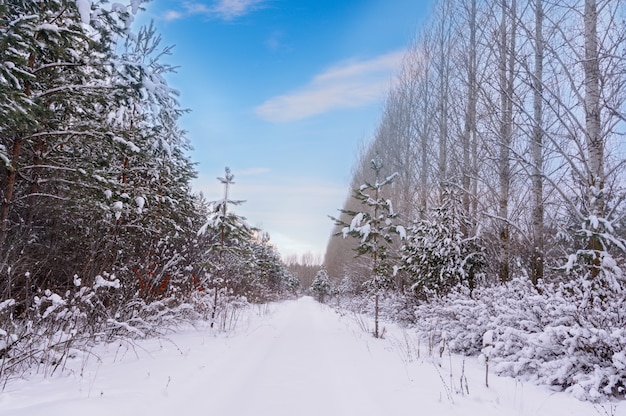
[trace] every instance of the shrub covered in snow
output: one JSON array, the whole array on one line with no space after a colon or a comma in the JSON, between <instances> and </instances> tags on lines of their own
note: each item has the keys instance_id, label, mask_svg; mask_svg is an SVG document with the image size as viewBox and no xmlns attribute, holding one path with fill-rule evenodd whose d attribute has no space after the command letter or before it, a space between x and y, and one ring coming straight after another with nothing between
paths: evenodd
<instances>
[{"instance_id":1,"label":"shrub covered in snow","mask_svg":"<svg viewBox=\"0 0 626 416\"><path fill-rule=\"evenodd\" d=\"M585 281L574 281L564 284L541 286L539 291L527 281L517 279L505 285L476 290L471 298L466 288L458 288L447 296L419 306L415 309L417 327L432 347L438 344L445 332L448 346L454 352L476 355L482 352L485 332L492 334L493 347L490 351L490 360L496 372L558 387L569 391L579 399L596 400L604 396L624 396L626 392L626 304L623 291L605 292L602 298L589 303L590 287Z\"/></svg>"},{"instance_id":2,"label":"shrub covered in snow","mask_svg":"<svg viewBox=\"0 0 626 416\"><path fill-rule=\"evenodd\" d=\"M213 293L196 291L187 302L173 297L163 297L149 302L139 297L126 298L121 283L115 275L103 273L97 276L93 285L83 286L79 276L74 277L74 289L59 293L49 290L40 291L34 295L30 305L19 304L10 298L0 303L0 382L12 376L31 371L40 371L49 374L64 366L66 360L81 354L89 357L89 351L95 343L117 340L128 341L135 339L162 335L185 322L192 323L207 317L201 314L203 303L212 308ZM238 311L248 304L246 300L224 297L218 314L220 330L228 329L238 320Z\"/></svg>"}]
</instances>

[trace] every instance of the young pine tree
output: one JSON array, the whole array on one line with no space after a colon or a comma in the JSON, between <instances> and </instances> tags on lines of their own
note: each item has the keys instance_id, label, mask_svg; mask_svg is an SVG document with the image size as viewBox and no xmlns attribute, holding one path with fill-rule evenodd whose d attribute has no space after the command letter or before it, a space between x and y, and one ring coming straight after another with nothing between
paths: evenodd
<instances>
[{"instance_id":1,"label":"young pine tree","mask_svg":"<svg viewBox=\"0 0 626 416\"><path fill-rule=\"evenodd\" d=\"M371 272L370 279L365 282L367 289L375 298L375 324L374 337L378 339L381 335L379 328L379 299L381 291L391 287L393 283L393 269L389 253L389 249L393 241L393 235L397 234L403 228L392 224L396 214L394 213L391 200L383 198L383 188L391 183L397 175L397 172L380 181L380 172L383 166L382 162L378 156L370 162L375 175L375 184L366 183L355 189L353 197L360 202L363 207L363 211L339 210L351 219L350 223L333 217L336 225L342 227L342 231L336 235L341 235L345 238L349 236L359 240L356 248L357 256L369 256L371 260Z\"/></svg>"},{"instance_id":2,"label":"young pine tree","mask_svg":"<svg viewBox=\"0 0 626 416\"><path fill-rule=\"evenodd\" d=\"M485 264L484 251L478 237L464 238L462 231L465 219L461 209L460 201L450 189L445 188L443 194L441 206L433 210L430 219L417 220L407 231L406 242L402 249L402 268L409 273L412 288L417 296L426 296L429 292L433 292L437 295L445 295L454 287L461 284L467 286L471 293L475 287L478 275Z\"/></svg>"},{"instance_id":3,"label":"young pine tree","mask_svg":"<svg viewBox=\"0 0 626 416\"><path fill-rule=\"evenodd\" d=\"M325 299L331 292L331 287L329 277L326 269L322 267L317 273L311 285L310 289L311 291L320 303L324 303Z\"/></svg>"},{"instance_id":4,"label":"young pine tree","mask_svg":"<svg viewBox=\"0 0 626 416\"><path fill-rule=\"evenodd\" d=\"M205 254L206 261L205 266L207 273L207 286L214 291L213 309L211 316L211 327L213 327L218 305L220 290L228 290L228 286L232 286L231 279L235 278L229 271L233 271L232 264L237 263L240 258L248 255L249 243L253 237L254 228L250 227L244 218L228 211L229 205L239 205L245 201L230 200L229 195L230 186L234 184L234 176L230 169L226 166L224 178L217 178L224 186L224 198L213 203L208 219L198 232L198 236L202 236L207 247Z\"/></svg>"}]
</instances>

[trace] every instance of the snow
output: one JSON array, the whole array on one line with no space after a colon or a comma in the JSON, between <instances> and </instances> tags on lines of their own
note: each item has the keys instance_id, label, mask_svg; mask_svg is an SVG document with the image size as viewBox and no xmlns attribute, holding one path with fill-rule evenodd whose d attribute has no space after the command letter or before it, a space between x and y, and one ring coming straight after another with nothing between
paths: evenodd
<instances>
[{"instance_id":1,"label":"snow","mask_svg":"<svg viewBox=\"0 0 626 416\"><path fill-rule=\"evenodd\" d=\"M364 215L363 213L359 213L355 215L351 222L350 227L350 231L357 229L360 227L363 220Z\"/></svg>"},{"instance_id":2,"label":"snow","mask_svg":"<svg viewBox=\"0 0 626 416\"><path fill-rule=\"evenodd\" d=\"M240 318L237 328L229 333L217 333L207 328L191 329L162 338L133 342L118 342L96 347L89 356L76 353L68 363L66 373L57 372L47 378L40 375L10 381L0 395L0 413L14 416L135 415L209 414L222 416L339 415L441 415L488 416L513 415L588 416L608 408L616 415L626 414L626 402L598 405L579 401L569 395L512 379L490 375L490 388L484 386L484 367L474 358L463 358L447 354L428 356L427 346L418 344L414 334L392 325L386 325L386 339L375 339L361 327L372 324L366 319L339 313L309 297L264 307L250 308L247 315Z\"/></svg>"},{"instance_id":3,"label":"snow","mask_svg":"<svg viewBox=\"0 0 626 416\"><path fill-rule=\"evenodd\" d=\"M112 139L116 142L118 142L128 147L132 152L139 153L141 152L140 148L133 143L133 142L125 140L124 138L117 136L116 136Z\"/></svg>"},{"instance_id":4,"label":"snow","mask_svg":"<svg viewBox=\"0 0 626 416\"><path fill-rule=\"evenodd\" d=\"M99 275L98 274L95 278L95 283L93 287L95 289L102 287L111 287L117 289L121 286L120 285L119 279L110 280L106 280L106 279Z\"/></svg>"},{"instance_id":5,"label":"snow","mask_svg":"<svg viewBox=\"0 0 626 416\"><path fill-rule=\"evenodd\" d=\"M115 213L115 218L118 219L121 217L121 213L122 211L124 206L122 202L120 201L115 201L112 206L112 209Z\"/></svg>"},{"instance_id":6,"label":"snow","mask_svg":"<svg viewBox=\"0 0 626 416\"><path fill-rule=\"evenodd\" d=\"M172 157L172 151L171 147L168 142L164 139L161 139L161 145L164 151L167 153L168 157Z\"/></svg>"},{"instance_id":7,"label":"snow","mask_svg":"<svg viewBox=\"0 0 626 416\"><path fill-rule=\"evenodd\" d=\"M59 26L55 24L46 23L42 23L35 28L36 31L49 31L57 33L60 31Z\"/></svg>"},{"instance_id":8,"label":"snow","mask_svg":"<svg viewBox=\"0 0 626 416\"><path fill-rule=\"evenodd\" d=\"M591 229L596 230L599 228L599 221L596 215L590 215L588 219L591 227Z\"/></svg>"},{"instance_id":9,"label":"snow","mask_svg":"<svg viewBox=\"0 0 626 416\"><path fill-rule=\"evenodd\" d=\"M48 290L45 290L43 299L37 296L34 298L37 305L41 307L42 303L49 304L41 316L43 320L60 307L67 305L66 304L65 300L59 295Z\"/></svg>"},{"instance_id":10,"label":"snow","mask_svg":"<svg viewBox=\"0 0 626 416\"><path fill-rule=\"evenodd\" d=\"M77 7L79 12L82 23L87 25L90 23L91 5L91 1L89 0L76 0Z\"/></svg>"},{"instance_id":11,"label":"snow","mask_svg":"<svg viewBox=\"0 0 626 416\"><path fill-rule=\"evenodd\" d=\"M494 343L494 334L493 330L489 330L485 332L483 336L483 345L484 347L493 345Z\"/></svg>"},{"instance_id":12,"label":"snow","mask_svg":"<svg viewBox=\"0 0 626 416\"><path fill-rule=\"evenodd\" d=\"M359 231L362 237L361 239L361 243L365 243L368 239L369 235L371 232L371 227L370 223L365 223L361 228L360 226Z\"/></svg>"},{"instance_id":13,"label":"snow","mask_svg":"<svg viewBox=\"0 0 626 416\"><path fill-rule=\"evenodd\" d=\"M0 311L4 310L4 309L12 306L15 304L15 300L13 299L8 299L1 302L0 303Z\"/></svg>"},{"instance_id":14,"label":"snow","mask_svg":"<svg viewBox=\"0 0 626 416\"><path fill-rule=\"evenodd\" d=\"M139 214L141 214L145 205L145 198L141 196L137 196L135 199L135 201L138 207L137 210Z\"/></svg>"},{"instance_id":15,"label":"snow","mask_svg":"<svg viewBox=\"0 0 626 416\"><path fill-rule=\"evenodd\" d=\"M131 11L134 16L139 10L141 5L144 0L132 0L130 1Z\"/></svg>"}]
</instances>

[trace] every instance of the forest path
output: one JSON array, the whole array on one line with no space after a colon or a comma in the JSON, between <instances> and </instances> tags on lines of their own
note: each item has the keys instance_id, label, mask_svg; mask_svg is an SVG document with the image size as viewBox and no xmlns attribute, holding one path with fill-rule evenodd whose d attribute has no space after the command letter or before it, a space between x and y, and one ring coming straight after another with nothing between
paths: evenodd
<instances>
[{"instance_id":1,"label":"forest path","mask_svg":"<svg viewBox=\"0 0 626 416\"><path fill-rule=\"evenodd\" d=\"M385 367L381 363L388 364L388 360L378 361L369 346L376 341L356 327L353 321L341 319L333 311L309 298L303 298L296 302L287 302L275 311L264 327L256 329L262 333L233 348L230 357L224 357L223 365L215 367L215 374L223 382L212 394L214 415L359 415L410 414L409 409L397 409L398 401L394 399L399 390L396 385L408 382L406 374L401 366ZM384 350L383 354L394 354Z\"/></svg>"},{"instance_id":2,"label":"forest path","mask_svg":"<svg viewBox=\"0 0 626 416\"><path fill-rule=\"evenodd\" d=\"M68 372L47 377L36 376L10 383L0 395L0 415L23 416L100 416L175 416L179 415L228 416L336 416L473 415L487 416L514 415L587 416L601 413L592 404L580 402L568 395L506 378L490 376L490 388L484 387L484 369L477 360L445 355L443 360L426 356L425 348L418 354L419 347L414 335L388 324L385 339L375 339L362 328L364 320L353 315L340 315L330 307L305 297L272 305L267 310L253 309L240 319L237 329L230 334L216 334L206 329L174 334L167 338L142 341L132 344L111 344L95 348L89 360L85 362L80 356L68 363ZM471 394L460 389L460 377L464 375ZM615 414L626 409L621 403Z\"/></svg>"}]
</instances>

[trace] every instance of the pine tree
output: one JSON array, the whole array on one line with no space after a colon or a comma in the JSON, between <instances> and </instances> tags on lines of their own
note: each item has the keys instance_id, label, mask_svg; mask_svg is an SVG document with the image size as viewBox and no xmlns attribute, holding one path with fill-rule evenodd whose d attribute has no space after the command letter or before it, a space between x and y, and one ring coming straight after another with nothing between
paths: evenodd
<instances>
[{"instance_id":1,"label":"pine tree","mask_svg":"<svg viewBox=\"0 0 626 416\"><path fill-rule=\"evenodd\" d=\"M176 92L168 87L163 75L173 72L173 68L162 62L162 58L171 53L171 47L160 48L160 37L152 24L139 29L138 34L127 37L123 50L117 58L112 79L119 96L106 111L110 126L109 140L113 148L108 171L115 179L106 190L107 199L104 203L110 208L111 239L110 244L119 255L118 261L134 272L128 278L139 280L141 297L164 294L162 288L168 285L188 286L189 275L183 271L192 262L188 254L194 250L190 242L191 236L199 226L200 217L195 211L195 199L191 194L190 181L195 175L193 164L184 153L190 148L183 131L178 127L178 120L184 111L179 108ZM174 266L170 259L181 256L186 259Z\"/></svg>"},{"instance_id":2,"label":"pine tree","mask_svg":"<svg viewBox=\"0 0 626 416\"><path fill-rule=\"evenodd\" d=\"M476 286L479 274L486 261L481 243L478 237L464 238L462 230L466 225L466 219L463 214L460 201L450 188L446 188L443 193L441 206L433 210L431 218L418 220L411 226L407 228L407 235L405 244L402 249L402 268L409 273L413 291L419 296L425 296L432 292L439 296L447 294L452 288L458 285L464 285L468 287L471 293Z\"/></svg>"},{"instance_id":3,"label":"pine tree","mask_svg":"<svg viewBox=\"0 0 626 416\"><path fill-rule=\"evenodd\" d=\"M213 202L209 217L205 223L198 232L198 236L204 236L203 242L206 246L205 259L206 257L205 268L207 272L207 279L206 283L214 292L213 308L211 318L211 327L213 327L218 305L219 298L218 293L233 283L229 279L236 277L228 271L238 272L232 266L237 263L240 259L250 255L249 248L255 229L248 225L244 217L239 216L233 212L227 211L230 205L236 206L241 204L245 201L231 200L229 196L230 187L234 184L234 176L227 166L224 177L217 178L224 186L224 195L223 199Z\"/></svg>"},{"instance_id":4,"label":"pine tree","mask_svg":"<svg viewBox=\"0 0 626 416\"><path fill-rule=\"evenodd\" d=\"M314 279L311 285L310 289L320 303L324 303L326 298L331 292L331 287L329 277L326 269L322 267L316 274Z\"/></svg>"},{"instance_id":5,"label":"pine tree","mask_svg":"<svg viewBox=\"0 0 626 416\"><path fill-rule=\"evenodd\" d=\"M5 167L0 174L0 192L2 203L0 211L0 250L3 261L0 270L20 276L29 271L31 278L29 282L14 282L19 290L29 290L26 286L72 286L74 270L87 270L92 267L91 256L84 255L95 247L94 238L101 234L94 230L101 222L102 215L89 215L95 212L84 208L100 206L91 197L110 177L96 174L94 167L107 163L109 146L105 146L108 128L101 112L113 88L110 82L111 64L114 49L113 36L124 34L130 14L123 6L109 12L95 2L90 10L83 9L84 4L69 0L44 2L14 1L3 12L0 35L3 62L0 69L0 97L8 101L3 102L0 126L0 153Z\"/></svg>"},{"instance_id":6,"label":"pine tree","mask_svg":"<svg viewBox=\"0 0 626 416\"><path fill-rule=\"evenodd\" d=\"M394 174L380 181L380 172L383 166L382 162L378 156L371 161L371 168L375 173L375 184L366 183L354 190L353 197L360 202L364 209L360 212L347 210L339 210L352 219L349 223L345 221L331 217L337 226L342 227L341 231L338 235L345 237L350 236L358 240L358 244L356 248L357 256L371 256L371 278L365 282L367 289L373 294L375 301L375 324L374 337L379 338L379 299L381 291L393 286L393 268L390 260L389 249L393 241L392 236L403 230L392 223L395 217L391 200L383 198L383 188L391 183L398 174Z\"/></svg>"}]
</instances>

